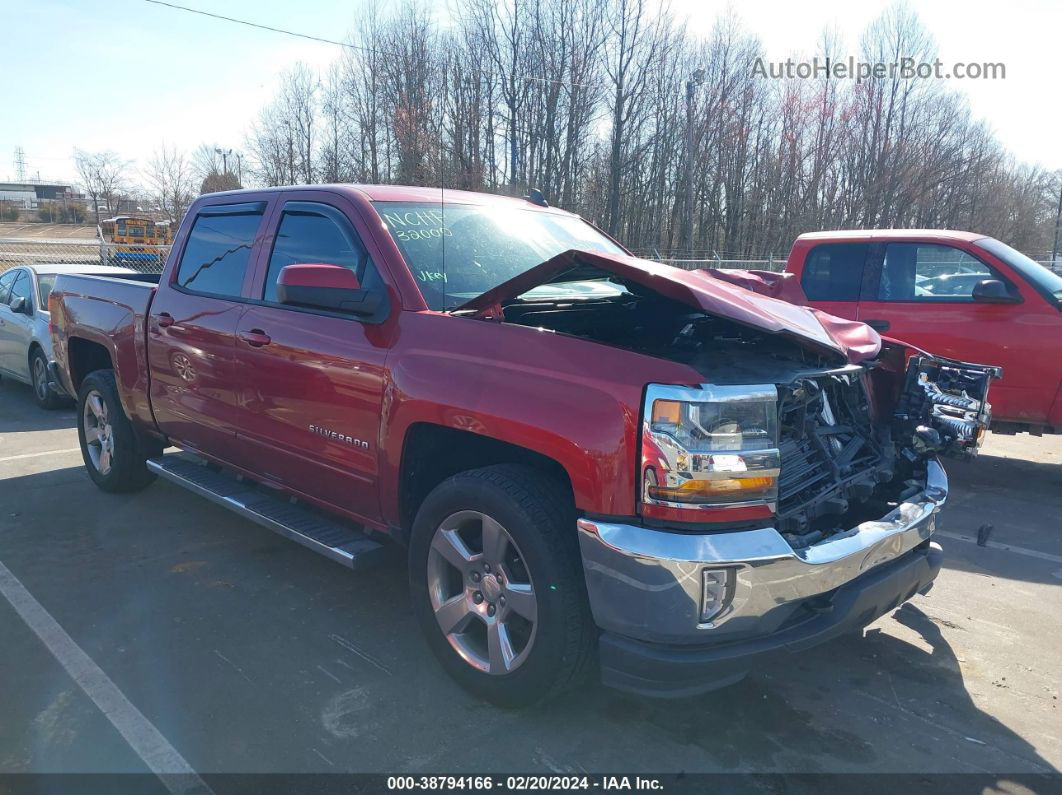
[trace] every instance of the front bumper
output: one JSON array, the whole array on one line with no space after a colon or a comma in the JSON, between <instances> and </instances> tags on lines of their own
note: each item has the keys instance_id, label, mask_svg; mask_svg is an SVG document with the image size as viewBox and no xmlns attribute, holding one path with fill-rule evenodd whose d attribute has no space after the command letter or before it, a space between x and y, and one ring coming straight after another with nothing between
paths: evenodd
<instances>
[{"instance_id":1,"label":"front bumper","mask_svg":"<svg viewBox=\"0 0 1062 795\"><path fill-rule=\"evenodd\" d=\"M941 550L928 542L948 493L947 476L938 462L929 461L925 489L879 520L869 521L796 552L774 528L706 534L689 534L583 519L578 522L581 551L592 613L602 631L601 658L605 683L634 690L679 695L720 686L737 679L768 650L791 650L805 647L867 624L919 591L927 591L940 566ZM700 621L704 569L728 569L730 585L726 606L708 622Z\"/></svg>"}]
</instances>

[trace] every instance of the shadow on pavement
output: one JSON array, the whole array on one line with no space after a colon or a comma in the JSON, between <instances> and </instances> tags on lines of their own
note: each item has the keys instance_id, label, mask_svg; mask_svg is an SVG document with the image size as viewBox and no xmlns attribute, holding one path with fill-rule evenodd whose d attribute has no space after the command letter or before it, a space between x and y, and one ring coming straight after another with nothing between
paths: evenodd
<instances>
[{"instance_id":1,"label":"shadow on pavement","mask_svg":"<svg viewBox=\"0 0 1062 795\"><path fill-rule=\"evenodd\" d=\"M993 716L979 709L970 696L956 654L932 619L909 602L892 614L891 619L918 633L931 652L872 627L863 638L841 639L753 672L739 684L695 698L670 701L647 699L596 688L572 707L595 711L605 722L638 732L648 726L679 744L697 746L705 752L707 767L737 772L796 769L805 772L916 772L1047 773L1055 770L1031 744Z\"/></svg>"},{"instance_id":2,"label":"shadow on pavement","mask_svg":"<svg viewBox=\"0 0 1062 795\"><path fill-rule=\"evenodd\" d=\"M76 418L73 400L56 410L46 410L37 406L33 399L31 387L5 376L0 379L0 433L28 432L38 430L56 430L76 427Z\"/></svg>"}]
</instances>

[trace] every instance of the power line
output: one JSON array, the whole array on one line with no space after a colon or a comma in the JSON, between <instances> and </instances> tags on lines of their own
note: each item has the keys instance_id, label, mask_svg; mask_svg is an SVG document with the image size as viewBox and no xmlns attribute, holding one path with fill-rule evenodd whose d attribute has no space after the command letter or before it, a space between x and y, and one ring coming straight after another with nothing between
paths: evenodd
<instances>
[{"instance_id":1,"label":"power line","mask_svg":"<svg viewBox=\"0 0 1062 795\"><path fill-rule=\"evenodd\" d=\"M279 28L263 24L235 18L171 3L163 0L143 0L145 2L229 22L281 34L369 53L380 53L370 48L361 47L348 43L319 37Z\"/></svg>"},{"instance_id":2,"label":"power line","mask_svg":"<svg viewBox=\"0 0 1062 795\"><path fill-rule=\"evenodd\" d=\"M231 17L184 6L162 0L144 0L144 2L232 23L317 42L341 47L355 51L384 56L400 57L400 53L391 53L371 48L302 33L241 19ZM519 76L524 80L555 83L583 87L587 87L586 84L532 76Z\"/></svg>"}]
</instances>

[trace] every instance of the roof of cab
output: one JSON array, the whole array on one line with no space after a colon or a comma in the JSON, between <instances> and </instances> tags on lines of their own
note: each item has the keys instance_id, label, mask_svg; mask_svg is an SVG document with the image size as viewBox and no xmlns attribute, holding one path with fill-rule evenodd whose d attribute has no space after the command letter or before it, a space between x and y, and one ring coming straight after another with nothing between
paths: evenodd
<instances>
[{"instance_id":1,"label":"roof of cab","mask_svg":"<svg viewBox=\"0 0 1062 795\"><path fill-rule=\"evenodd\" d=\"M813 232L800 235L796 241L851 240L922 240L926 239L945 240L958 240L969 242L985 238L984 234L957 230L937 229L870 229L868 230L842 230Z\"/></svg>"},{"instance_id":2,"label":"roof of cab","mask_svg":"<svg viewBox=\"0 0 1062 795\"><path fill-rule=\"evenodd\" d=\"M315 190L334 191L344 193L358 193L371 201L417 202L480 205L500 205L574 215L555 207L542 207L525 198L447 188L442 186L420 186L355 184L335 184L283 186L269 188L236 190L205 195L201 198L212 199L219 197L250 198L256 195L275 192L294 192Z\"/></svg>"}]
</instances>

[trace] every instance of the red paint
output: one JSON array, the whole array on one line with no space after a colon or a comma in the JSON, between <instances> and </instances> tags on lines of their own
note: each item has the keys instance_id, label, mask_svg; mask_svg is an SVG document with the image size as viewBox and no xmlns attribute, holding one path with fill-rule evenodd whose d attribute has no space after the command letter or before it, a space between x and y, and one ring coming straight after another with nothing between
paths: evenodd
<instances>
[{"instance_id":1,"label":"red paint","mask_svg":"<svg viewBox=\"0 0 1062 795\"><path fill-rule=\"evenodd\" d=\"M350 269L335 265L325 264L293 264L282 268L276 283L283 286L296 287L358 289L360 285L356 276Z\"/></svg>"},{"instance_id":2,"label":"red paint","mask_svg":"<svg viewBox=\"0 0 1062 795\"><path fill-rule=\"evenodd\" d=\"M102 344L114 365L123 402L136 426L335 512L386 531L401 524L400 488L405 445L410 433L425 424L466 431L530 450L559 464L570 478L577 508L599 516L632 516L640 511L640 411L646 383L699 384L704 378L689 366L538 329L430 311L371 200L438 201L440 192L429 188L322 186L214 194L197 200L178 233L158 289L110 280L62 277L55 288L56 358L68 381L82 376L70 365L68 340L77 338ZM323 311L268 304L261 300L274 240L286 201L326 203L347 218L363 242L385 285L390 310L378 324ZM758 295L707 273L687 272L630 257L567 252L469 304L485 311L509 294L541 282L577 261L595 265L688 305L858 361L876 354L881 341L867 327L778 299L784 295ZM251 201L267 203L239 295L224 299L179 291L173 282L193 219L204 206ZM319 265L295 265L283 270L288 284L353 288L349 270ZM511 198L447 190L447 202L513 205L536 212L563 213ZM658 514L667 521L706 521L706 512L669 509ZM728 521L766 518L768 510L727 509L717 518Z\"/></svg>"},{"instance_id":3,"label":"red paint","mask_svg":"<svg viewBox=\"0 0 1062 795\"><path fill-rule=\"evenodd\" d=\"M1003 367L1003 378L992 385L993 420L1027 424L1034 429L1044 425L1062 429L1062 309L1035 289L1021 273L975 242L986 238L982 234L945 230L870 230L866 231L822 232L800 236L792 247L786 269L794 281L788 291L798 290L807 257L816 246L834 243L867 243L869 254L858 301L803 301L816 308L864 323L882 321L888 322L887 336L944 357ZM878 283L885 246L891 243L922 243L948 246L975 258L1000 275L1020 298L1020 303L995 304L975 302L917 301L878 301ZM764 283L777 282L778 275L764 276Z\"/></svg>"},{"instance_id":4,"label":"red paint","mask_svg":"<svg viewBox=\"0 0 1062 795\"><path fill-rule=\"evenodd\" d=\"M795 337L803 342L845 356L852 364L873 357L881 346L877 333L860 323L854 323L762 293L755 293L717 277L704 270L687 271L636 257L572 250L563 253L501 284L465 304L462 308L479 310L481 314L490 315L501 302L521 294L560 273L577 265L592 266L653 290L671 299L754 328Z\"/></svg>"}]
</instances>

